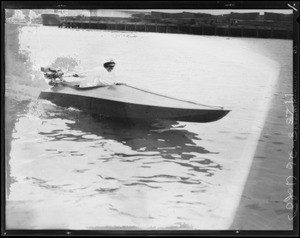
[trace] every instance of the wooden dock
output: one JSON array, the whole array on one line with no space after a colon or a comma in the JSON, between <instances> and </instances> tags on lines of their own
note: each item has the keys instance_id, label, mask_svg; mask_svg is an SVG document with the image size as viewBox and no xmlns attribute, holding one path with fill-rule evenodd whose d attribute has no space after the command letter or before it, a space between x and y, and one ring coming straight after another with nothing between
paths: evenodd
<instances>
[{"instance_id":1,"label":"wooden dock","mask_svg":"<svg viewBox=\"0 0 300 238\"><path fill-rule=\"evenodd\" d=\"M157 24L129 23L125 23L105 22L82 20L73 20L69 21L62 21L59 27L69 28L86 29L113 30L120 31L133 31L146 32L169 33L183 34L204 35L224 36L243 37L267 38L282 39L293 39L293 33L292 29L273 27L251 26L228 26L206 25L198 26L186 25L164 24Z\"/></svg>"}]
</instances>

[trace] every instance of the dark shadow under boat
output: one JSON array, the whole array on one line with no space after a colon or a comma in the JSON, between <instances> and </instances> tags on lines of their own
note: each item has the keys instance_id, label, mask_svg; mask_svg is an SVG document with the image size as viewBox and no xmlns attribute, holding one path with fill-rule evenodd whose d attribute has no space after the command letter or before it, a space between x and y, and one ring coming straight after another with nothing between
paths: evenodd
<instances>
[{"instance_id":1,"label":"dark shadow under boat","mask_svg":"<svg viewBox=\"0 0 300 238\"><path fill-rule=\"evenodd\" d=\"M176 121L159 119L153 120L146 120L120 119L101 117L97 115L92 115L82 112L76 111L62 110L57 114L52 112L44 114L44 117L48 119L61 117L59 118L66 119L68 128L68 132L60 131L55 131L44 133L41 130L40 134L51 138L55 141L70 139L74 141L83 142L87 140L85 135L95 135L100 137L104 140L113 140L130 147L136 153L130 154L119 152L114 153L117 157L128 158L132 156L146 157L159 156L165 160L165 162L175 163L179 165L188 167L195 172L202 172L209 176L213 175L213 170L222 168L222 166L214 162L205 155L210 154L218 154L217 150L214 152L210 151L196 143L202 140L198 135L184 128L185 126L180 124ZM84 133L79 135L79 131ZM189 162L193 159L193 163ZM68 122L70 120L73 122Z\"/></svg>"}]
</instances>

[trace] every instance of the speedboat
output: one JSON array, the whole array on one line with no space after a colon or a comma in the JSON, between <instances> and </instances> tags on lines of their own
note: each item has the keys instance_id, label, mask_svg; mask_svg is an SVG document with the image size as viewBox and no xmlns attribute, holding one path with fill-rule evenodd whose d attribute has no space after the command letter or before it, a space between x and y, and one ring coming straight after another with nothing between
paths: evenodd
<instances>
[{"instance_id":1,"label":"speedboat","mask_svg":"<svg viewBox=\"0 0 300 238\"><path fill-rule=\"evenodd\" d=\"M40 93L39 98L51 101L53 103L59 106L66 107L72 107L87 112L100 115L106 117L110 117L120 119L140 119L145 120L162 119L166 119L178 121L195 122L203 123L216 121L222 118L230 112L230 110L226 110L221 107L211 106L205 105L190 101L178 99L132 86L125 84L82 88L69 84L60 84L43 91Z\"/></svg>"}]
</instances>

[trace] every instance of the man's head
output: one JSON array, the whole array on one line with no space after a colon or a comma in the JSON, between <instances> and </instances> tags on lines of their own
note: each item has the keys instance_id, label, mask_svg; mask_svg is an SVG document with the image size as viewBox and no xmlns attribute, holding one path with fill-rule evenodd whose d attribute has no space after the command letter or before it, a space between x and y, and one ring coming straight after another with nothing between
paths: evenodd
<instances>
[{"instance_id":1,"label":"man's head","mask_svg":"<svg viewBox=\"0 0 300 238\"><path fill-rule=\"evenodd\" d=\"M103 64L104 68L109 72L113 70L115 65L115 62L112 60L109 61Z\"/></svg>"}]
</instances>

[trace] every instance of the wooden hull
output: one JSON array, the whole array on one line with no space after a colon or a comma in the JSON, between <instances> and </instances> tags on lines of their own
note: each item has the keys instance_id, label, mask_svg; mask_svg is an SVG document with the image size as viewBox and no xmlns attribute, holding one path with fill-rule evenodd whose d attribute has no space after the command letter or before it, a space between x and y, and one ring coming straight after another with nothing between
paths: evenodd
<instances>
[{"instance_id":1,"label":"wooden hull","mask_svg":"<svg viewBox=\"0 0 300 238\"><path fill-rule=\"evenodd\" d=\"M68 107L73 107L87 112L100 114L104 116L117 118L153 120L154 119L167 119L179 121L198 122L212 122L220 119L230 112L228 110L218 109L177 100L170 98L129 87L125 85L116 86L101 87L83 90L79 90L72 87L61 86L52 88L41 92L39 98L42 99L48 100L59 106Z\"/></svg>"}]
</instances>

